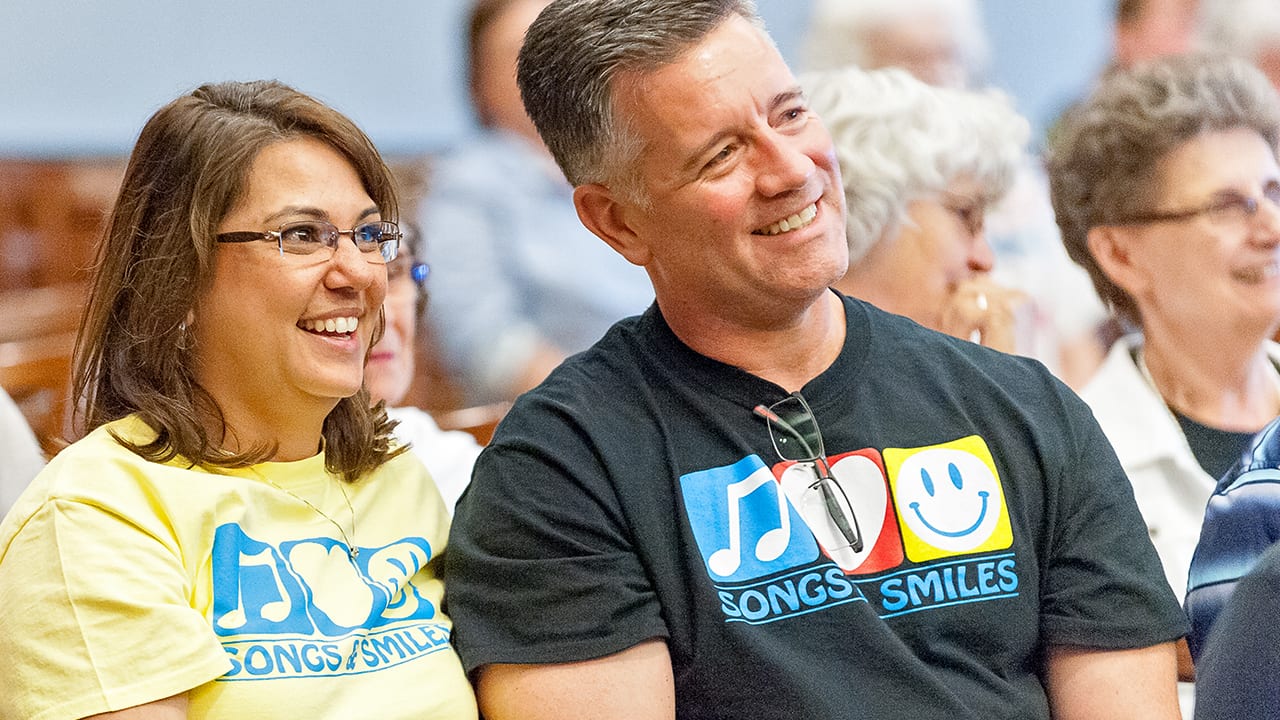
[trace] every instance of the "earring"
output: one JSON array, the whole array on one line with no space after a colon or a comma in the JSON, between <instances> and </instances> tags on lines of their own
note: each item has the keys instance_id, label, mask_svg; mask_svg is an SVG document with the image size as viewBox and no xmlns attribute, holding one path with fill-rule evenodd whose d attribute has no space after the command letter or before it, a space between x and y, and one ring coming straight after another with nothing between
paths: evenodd
<instances>
[{"instance_id":1,"label":"earring","mask_svg":"<svg viewBox=\"0 0 1280 720\"><path fill-rule=\"evenodd\" d=\"M178 325L178 333L177 346L179 350L186 351L192 348L194 343L189 330L187 319L185 319Z\"/></svg>"}]
</instances>

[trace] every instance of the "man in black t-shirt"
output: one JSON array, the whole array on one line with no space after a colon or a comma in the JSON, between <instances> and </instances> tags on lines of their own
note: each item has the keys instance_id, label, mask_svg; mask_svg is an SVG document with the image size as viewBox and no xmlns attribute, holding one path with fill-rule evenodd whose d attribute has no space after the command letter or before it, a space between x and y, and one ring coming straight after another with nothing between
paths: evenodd
<instances>
[{"instance_id":1,"label":"man in black t-shirt","mask_svg":"<svg viewBox=\"0 0 1280 720\"><path fill-rule=\"evenodd\" d=\"M445 562L447 601L457 644L487 718L1177 718L1172 641L1185 633L1185 620L1167 586L1115 456L1081 402L1038 364L943 336L827 289L848 267L843 195L832 143L747 2L730 0L557 0L530 26L518 74L528 111L571 183L583 223L651 277L658 302L644 315L618 323L594 348L570 359L515 405L481 458L458 511Z\"/></svg>"}]
</instances>

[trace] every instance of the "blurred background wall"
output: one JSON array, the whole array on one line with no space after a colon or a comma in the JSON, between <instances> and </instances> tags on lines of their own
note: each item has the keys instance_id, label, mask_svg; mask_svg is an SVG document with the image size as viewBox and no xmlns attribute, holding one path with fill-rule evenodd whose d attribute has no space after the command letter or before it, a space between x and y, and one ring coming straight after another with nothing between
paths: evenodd
<instances>
[{"instance_id":1,"label":"blurred background wall","mask_svg":"<svg viewBox=\"0 0 1280 720\"><path fill-rule=\"evenodd\" d=\"M342 0L0 0L0 156L35 158L120 155L127 152L144 120L160 105L199 84L210 80L276 78L321 98L354 118L388 155L436 151L472 128L461 72L462 22L468 0L375 0L357 4ZM1019 108L1041 131L1066 102L1080 94L1106 59L1111 0L984 0L981 5L993 51L988 80L1012 93ZM758 5L785 56L793 60L808 18L808 0L758 0Z\"/></svg>"}]
</instances>

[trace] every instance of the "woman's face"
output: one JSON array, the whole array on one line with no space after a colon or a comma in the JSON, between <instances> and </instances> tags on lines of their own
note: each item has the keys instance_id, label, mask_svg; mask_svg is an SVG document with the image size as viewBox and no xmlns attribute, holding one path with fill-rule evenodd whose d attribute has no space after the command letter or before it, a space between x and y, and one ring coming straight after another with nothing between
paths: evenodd
<instances>
[{"instance_id":1,"label":"woman's face","mask_svg":"<svg viewBox=\"0 0 1280 720\"><path fill-rule=\"evenodd\" d=\"M341 236L336 249L321 248L311 255L281 254L274 240L215 244L212 275L197 299L190 326L194 337L195 378L218 403L230 428L243 440L261 440L275 428L325 417L340 399L355 394L362 385L365 360L387 288L386 265L371 261L347 236ZM217 227L217 232L274 231L288 222L323 219L343 231L382 218L352 165L329 145L309 137L278 142L263 149L251 165L244 194Z\"/></svg>"},{"instance_id":2,"label":"woman's face","mask_svg":"<svg viewBox=\"0 0 1280 720\"><path fill-rule=\"evenodd\" d=\"M373 403L384 399L390 407L400 404L412 384L415 368L416 315L419 289L410 272L417 260L402 245L402 252L388 267L388 286L384 306L386 325L384 335L373 349L366 370L366 381Z\"/></svg>"},{"instance_id":3,"label":"woman's face","mask_svg":"<svg viewBox=\"0 0 1280 720\"><path fill-rule=\"evenodd\" d=\"M1280 198L1280 173L1274 153L1263 138L1250 129L1238 128L1232 130L1207 132L1180 145L1163 158L1157 169L1159 185L1149 213L1170 213L1219 206L1222 210L1198 214L1187 218L1120 227L1115 240L1123 261L1117 271L1108 270L1109 276L1135 299L1145 330L1159 332L1159 327L1226 327L1260 337L1271 335L1280 319L1280 209L1266 197ZM1233 200L1256 200L1258 209L1252 216L1245 212Z\"/></svg>"},{"instance_id":4,"label":"woman's face","mask_svg":"<svg viewBox=\"0 0 1280 720\"><path fill-rule=\"evenodd\" d=\"M940 314L960 283L991 270L995 257L985 238L984 221L988 201L981 185L967 178L952 181L943 192L914 200L907 206L907 217L892 236L881 239L865 256L854 263L844 281L838 286L889 311L909 317L927 327L941 329Z\"/></svg>"}]
</instances>

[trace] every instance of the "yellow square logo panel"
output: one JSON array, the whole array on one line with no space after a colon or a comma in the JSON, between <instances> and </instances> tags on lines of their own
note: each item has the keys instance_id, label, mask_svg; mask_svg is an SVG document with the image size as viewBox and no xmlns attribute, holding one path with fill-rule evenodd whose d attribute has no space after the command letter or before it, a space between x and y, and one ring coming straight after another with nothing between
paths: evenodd
<instances>
[{"instance_id":1,"label":"yellow square logo panel","mask_svg":"<svg viewBox=\"0 0 1280 720\"><path fill-rule=\"evenodd\" d=\"M936 445L917 448L885 448L883 457L895 502L906 556L914 563L956 556L1007 549L1012 545L1012 530L1002 485L990 451L983 439L975 435Z\"/></svg>"}]
</instances>

